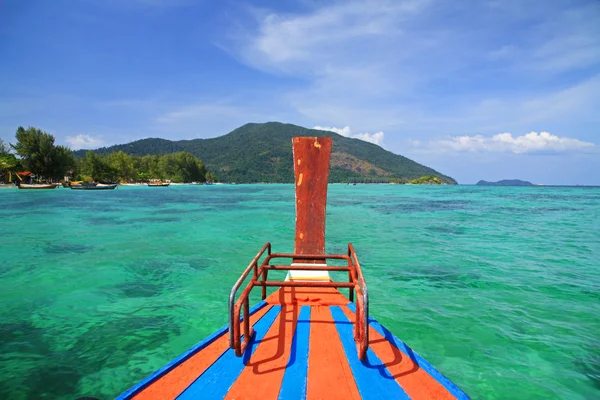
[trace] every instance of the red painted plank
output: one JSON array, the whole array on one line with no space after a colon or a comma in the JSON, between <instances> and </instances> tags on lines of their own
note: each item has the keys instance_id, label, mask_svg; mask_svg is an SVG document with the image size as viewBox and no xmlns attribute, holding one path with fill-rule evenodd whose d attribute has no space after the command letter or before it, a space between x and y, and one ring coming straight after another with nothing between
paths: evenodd
<instances>
[{"instance_id":1,"label":"red painted plank","mask_svg":"<svg viewBox=\"0 0 600 400\"><path fill-rule=\"evenodd\" d=\"M409 356L405 354L374 329L370 327L369 334L369 348L373 351L382 362L385 367L411 399L418 400L436 399L445 400L456 399L453 395L446 390L443 386L411 360ZM350 321L355 321L355 313L346 306L342 306L341 308Z\"/></svg>"},{"instance_id":2,"label":"red painted plank","mask_svg":"<svg viewBox=\"0 0 600 400\"><path fill-rule=\"evenodd\" d=\"M323 254L325 249L325 217L330 156L332 141L330 137L293 137L292 142L294 161L294 169L296 189L296 221L295 254ZM300 262L304 260L294 260Z\"/></svg>"},{"instance_id":3,"label":"red painted plank","mask_svg":"<svg viewBox=\"0 0 600 400\"><path fill-rule=\"evenodd\" d=\"M360 395L347 359L330 311L328 306L312 306L311 311L311 321L308 368L307 399L361 399Z\"/></svg>"},{"instance_id":4,"label":"red painted plank","mask_svg":"<svg viewBox=\"0 0 600 400\"><path fill-rule=\"evenodd\" d=\"M267 333L256 349L243 371L227 394L226 399L277 399L288 361L290 357L292 342L298 319L300 307L292 305L290 306L283 306L279 315Z\"/></svg>"}]
</instances>

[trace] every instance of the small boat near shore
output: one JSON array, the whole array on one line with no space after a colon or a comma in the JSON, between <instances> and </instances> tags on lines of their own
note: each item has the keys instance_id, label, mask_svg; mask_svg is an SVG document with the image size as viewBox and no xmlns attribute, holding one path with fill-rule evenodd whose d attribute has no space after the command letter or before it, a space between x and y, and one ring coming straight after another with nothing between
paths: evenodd
<instances>
[{"instance_id":1,"label":"small boat near shore","mask_svg":"<svg viewBox=\"0 0 600 400\"><path fill-rule=\"evenodd\" d=\"M38 184L21 184L22 183L18 184L18 189L29 189L27 190L34 189L55 189L60 185L58 184L46 184L42 183Z\"/></svg>"},{"instance_id":2,"label":"small boat near shore","mask_svg":"<svg viewBox=\"0 0 600 400\"><path fill-rule=\"evenodd\" d=\"M170 184L170 182L148 182L147 186L150 187L168 187Z\"/></svg>"}]
</instances>

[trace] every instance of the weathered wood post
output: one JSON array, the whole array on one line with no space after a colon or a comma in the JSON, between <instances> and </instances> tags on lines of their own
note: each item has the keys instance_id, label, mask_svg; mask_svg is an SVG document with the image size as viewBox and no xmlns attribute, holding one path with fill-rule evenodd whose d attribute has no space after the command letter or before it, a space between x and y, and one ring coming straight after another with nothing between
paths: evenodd
<instances>
[{"instance_id":1,"label":"weathered wood post","mask_svg":"<svg viewBox=\"0 0 600 400\"><path fill-rule=\"evenodd\" d=\"M325 227L327 192L330 156L332 141L331 137L294 137L292 140L296 197L296 220L295 249L294 254L325 254ZM319 263L319 260L299 259L293 262Z\"/></svg>"}]
</instances>

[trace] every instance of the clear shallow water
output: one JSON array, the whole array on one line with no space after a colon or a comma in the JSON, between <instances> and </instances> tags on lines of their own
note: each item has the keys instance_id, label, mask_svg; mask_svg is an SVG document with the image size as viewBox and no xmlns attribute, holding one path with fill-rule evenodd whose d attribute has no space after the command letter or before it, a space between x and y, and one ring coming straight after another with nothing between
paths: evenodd
<instances>
[{"instance_id":1,"label":"clear shallow water","mask_svg":"<svg viewBox=\"0 0 600 400\"><path fill-rule=\"evenodd\" d=\"M293 185L211 186L129 187L103 192L0 190L0 399L69 399L85 395L111 399L226 323L228 290L263 243L271 240L275 251L293 250L294 198ZM600 395L600 188L501 188L458 186L329 185L327 251L343 252L348 241L354 242L370 289L371 314L473 397L480 399L593 399Z\"/></svg>"}]
</instances>

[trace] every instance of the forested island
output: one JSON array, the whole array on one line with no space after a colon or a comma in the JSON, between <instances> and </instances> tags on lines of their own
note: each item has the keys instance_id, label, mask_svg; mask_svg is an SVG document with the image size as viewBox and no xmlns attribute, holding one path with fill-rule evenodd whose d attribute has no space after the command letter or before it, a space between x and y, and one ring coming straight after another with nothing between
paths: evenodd
<instances>
[{"instance_id":1,"label":"forested island","mask_svg":"<svg viewBox=\"0 0 600 400\"><path fill-rule=\"evenodd\" d=\"M481 180L475 185L480 186L535 186L533 183L516 179L511 179L509 180L502 180L495 182L490 182L482 180Z\"/></svg>"},{"instance_id":2,"label":"forested island","mask_svg":"<svg viewBox=\"0 0 600 400\"><path fill-rule=\"evenodd\" d=\"M406 183L424 176L437 177L442 183L456 184L455 180L433 169L402 156L386 150L377 145L357 139L345 137L329 131L309 129L295 125L276 122L246 124L225 135L216 138L172 141L158 138L144 139L125 144L92 150L97 154L105 155L117 151L122 151L128 154L142 156L150 154L167 154L180 151L186 151L202 160L209 171L213 171L220 181L242 183L290 183L294 182L293 173L291 141L292 136L304 136L331 137L333 142L331 158L329 181L333 183ZM86 150L74 152L77 157L85 157Z\"/></svg>"},{"instance_id":3,"label":"forested island","mask_svg":"<svg viewBox=\"0 0 600 400\"><path fill-rule=\"evenodd\" d=\"M139 140L130 143L92 150L80 150L73 152L67 147L56 145L53 136L36 128L17 128L15 145L2 144L5 151L0 155L0 179L9 180L11 173L28 170L38 177L59 181L66 177L75 180L109 182L145 182L152 179L169 180L173 182L190 182L219 181L229 183L293 183L293 174L291 138L295 136L331 137L333 142L330 167L329 183L401 183L424 184L456 184L455 180L433 169L364 141L346 137L327 131L308 129L296 125L270 122L246 124L225 135L216 138L173 141L156 138Z\"/></svg>"}]
</instances>

